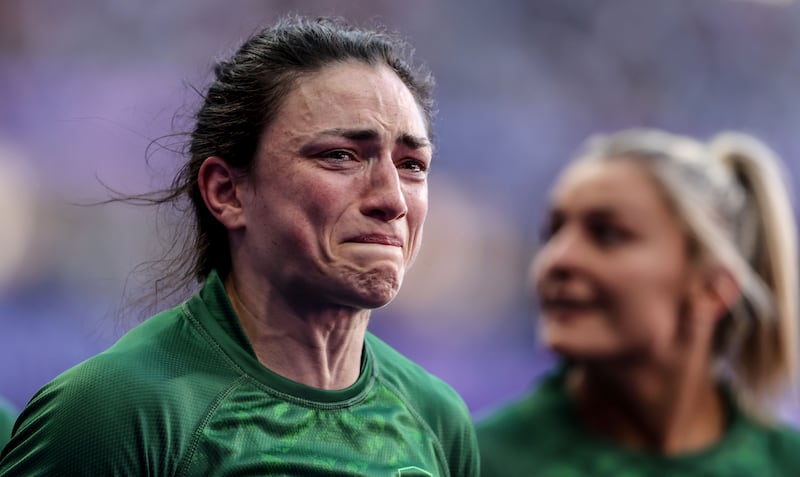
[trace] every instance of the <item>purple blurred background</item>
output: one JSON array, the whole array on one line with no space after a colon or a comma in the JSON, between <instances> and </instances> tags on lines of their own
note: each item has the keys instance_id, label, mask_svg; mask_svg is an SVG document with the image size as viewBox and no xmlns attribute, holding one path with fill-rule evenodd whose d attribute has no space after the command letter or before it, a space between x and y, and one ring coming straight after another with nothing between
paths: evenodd
<instances>
[{"instance_id":1,"label":"purple blurred background","mask_svg":"<svg viewBox=\"0 0 800 477\"><path fill-rule=\"evenodd\" d=\"M183 130L198 98L188 85L205 86L213 58L229 54L250 33L284 13L337 14L360 23L379 22L406 35L438 78L437 154L431 179L431 207L422 254L395 303L374 313L371 330L453 385L477 416L520 392L553 361L535 342L534 309L525 279L548 191L556 173L585 135L645 124L706 137L721 129L739 129L759 135L786 159L795 189L800 175L800 5L790 0L605 0L407 1L156 0L1 0L0 5L0 313L0 392L21 408L39 387L67 368L106 348L141 317L128 300L137 292L136 265L159 255L157 211L127 206L79 207L71 204L108 198L100 180L123 192L143 192L167 184L179 159L158 150L147 167L144 152L152 139ZM787 401L783 415L800 424L800 404Z\"/></svg>"}]
</instances>

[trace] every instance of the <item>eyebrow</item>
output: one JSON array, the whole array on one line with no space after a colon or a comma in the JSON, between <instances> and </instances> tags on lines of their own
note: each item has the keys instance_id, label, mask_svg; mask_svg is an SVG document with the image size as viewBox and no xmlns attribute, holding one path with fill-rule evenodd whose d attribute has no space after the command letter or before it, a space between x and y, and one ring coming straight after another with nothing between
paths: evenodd
<instances>
[{"instance_id":1,"label":"eyebrow","mask_svg":"<svg viewBox=\"0 0 800 477\"><path fill-rule=\"evenodd\" d=\"M599 207L601 208L590 209L585 215L590 219L595 220L599 219L604 220L612 220L620 216L619 212L607 207Z\"/></svg>"},{"instance_id":2,"label":"eyebrow","mask_svg":"<svg viewBox=\"0 0 800 477\"><path fill-rule=\"evenodd\" d=\"M601 206L582 211L579 215L580 219L599 220L614 220L624 216L624 214L621 214L612 207ZM547 217L550 221L556 218L562 218L562 219L568 215L564 208L557 207L553 207Z\"/></svg>"},{"instance_id":3,"label":"eyebrow","mask_svg":"<svg viewBox=\"0 0 800 477\"><path fill-rule=\"evenodd\" d=\"M343 137L352 140L361 142L366 141L376 141L379 137L377 130L371 129L357 129L335 128L322 131L319 135L324 136L328 136ZM420 149L428 147L433 148L427 137L414 135L406 133L397 138L396 144L404 146L411 149Z\"/></svg>"}]
</instances>

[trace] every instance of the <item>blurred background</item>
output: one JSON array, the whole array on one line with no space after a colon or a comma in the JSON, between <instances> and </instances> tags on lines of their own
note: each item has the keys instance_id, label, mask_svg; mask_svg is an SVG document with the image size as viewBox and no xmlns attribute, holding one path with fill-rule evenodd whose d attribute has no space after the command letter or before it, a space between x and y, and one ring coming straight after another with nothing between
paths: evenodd
<instances>
[{"instance_id":1,"label":"blurred background","mask_svg":"<svg viewBox=\"0 0 800 477\"><path fill-rule=\"evenodd\" d=\"M789 180L796 188L800 171L800 5L790 0L570 0L442 1L141 0L0 0L0 392L21 408L38 388L67 368L106 348L144 316L135 303L144 282L136 267L157 255L168 228L154 209L120 205L76 206L110 197L103 184L125 193L145 192L166 185L182 159L157 148L146 162L146 146L161 135L186 132L199 97L190 88L206 86L213 59L231 53L249 34L283 14L341 15L359 24L383 24L407 37L438 78L437 155L430 181L431 206L422 253L397 300L374 314L371 330L456 388L476 416L522 392L553 360L535 342L535 312L527 281L527 268L535 247L549 187L559 169L588 134L636 126L654 126L705 137L721 129L740 129L760 136L787 160ZM783 415L800 424L800 404L787 402Z\"/></svg>"}]
</instances>

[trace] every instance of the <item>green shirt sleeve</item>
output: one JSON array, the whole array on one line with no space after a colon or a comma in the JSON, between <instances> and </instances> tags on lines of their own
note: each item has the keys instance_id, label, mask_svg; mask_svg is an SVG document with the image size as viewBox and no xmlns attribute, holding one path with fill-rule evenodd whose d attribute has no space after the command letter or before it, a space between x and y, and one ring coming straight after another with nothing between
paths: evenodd
<instances>
[{"instance_id":1,"label":"green shirt sleeve","mask_svg":"<svg viewBox=\"0 0 800 477\"><path fill-rule=\"evenodd\" d=\"M29 476L79 475L130 476L147 474L171 475L175 467L172 457L180 455L180 443L169 437L167 431L174 422L150 419L147 406L140 403L151 395L155 406L164 405L146 383L136 379L135 373L109 370L91 363L68 371L40 390L22 412L16 432L3 452L0 462L0 475Z\"/></svg>"}]
</instances>

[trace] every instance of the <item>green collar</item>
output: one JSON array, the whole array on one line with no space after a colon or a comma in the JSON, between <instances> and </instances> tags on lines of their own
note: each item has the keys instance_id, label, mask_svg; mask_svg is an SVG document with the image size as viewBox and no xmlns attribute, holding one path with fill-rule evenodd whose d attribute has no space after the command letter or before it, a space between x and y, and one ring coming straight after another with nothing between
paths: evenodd
<instances>
[{"instance_id":1,"label":"green collar","mask_svg":"<svg viewBox=\"0 0 800 477\"><path fill-rule=\"evenodd\" d=\"M216 271L212 271L207 278L201 290L185 304L190 315L206 333L208 338L217 345L217 351L223 354L230 364L271 392L287 400L296 400L308 405L319 407L339 407L348 405L363 398L374 380L373 371L374 356L367 342L362 353L360 376L356 382L347 388L339 390L325 390L312 387L291 380L272 371L259 362L249 341L231 304L223 283Z\"/></svg>"}]
</instances>

